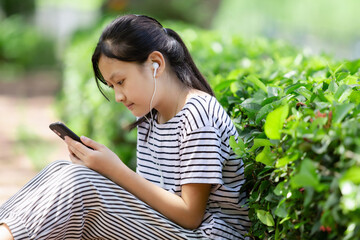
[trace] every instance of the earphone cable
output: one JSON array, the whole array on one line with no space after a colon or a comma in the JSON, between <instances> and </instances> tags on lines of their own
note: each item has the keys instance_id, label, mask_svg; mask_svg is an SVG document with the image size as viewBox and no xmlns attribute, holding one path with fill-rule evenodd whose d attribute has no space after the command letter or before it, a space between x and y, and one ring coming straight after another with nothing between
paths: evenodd
<instances>
[{"instance_id":1,"label":"earphone cable","mask_svg":"<svg viewBox=\"0 0 360 240\"><path fill-rule=\"evenodd\" d=\"M150 142L150 136L153 130L154 118L152 111L152 106L154 98L156 93L157 87L155 75L155 73L153 77L154 81L154 90L150 103L149 107L150 111L151 120L149 120L146 116L146 115L144 116L145 118L149 123L149 135L148 133L146 142L149 144L151 144L155 149L155 146L153 142ZM164 187L164 183L163 174L161 168L161 166L157 157L154 149L151 149L151 147L149 147L151 154L151 155L155 161L157 166L160 173L160 183L161 187ZM154 153L154 157L153 155Z\"/></svg>"}]
</instances>

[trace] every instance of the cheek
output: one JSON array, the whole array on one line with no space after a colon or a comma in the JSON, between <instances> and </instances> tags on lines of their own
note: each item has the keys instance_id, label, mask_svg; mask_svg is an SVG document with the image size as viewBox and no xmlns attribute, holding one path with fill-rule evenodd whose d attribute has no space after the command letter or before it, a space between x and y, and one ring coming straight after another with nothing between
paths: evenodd
<instances>
[{"instance_id":1,"label":"cheek","mask_svg":"<svg viewBox=\"0 0 360 240\"><path fill-rule=\"evenodd\" d=\"M131 102L135 103L139 106L137 107L143 106L140 108L148 108L150 103L151 98L153 93L153 86L150 90L148 84L135 84L133 85L128 87L126 93L125 92L127 99Z\"/></svg>"},{"instance_id":2,"label":"cheek","mask_svg":"<svg viewBox=\"0 0 360 240\"><path fill-rule=\"evenodd\" d=\"M138 98L143 100L143 102L150 104L150 101L153 95L155 89L155 85L153 80L152 79L150 80L146 80L138 84L137 88L136 89L136 94L138 97ZM157 81L156 91L156 95L158 95L159 87Z\"/></svg>"}]
</instances>

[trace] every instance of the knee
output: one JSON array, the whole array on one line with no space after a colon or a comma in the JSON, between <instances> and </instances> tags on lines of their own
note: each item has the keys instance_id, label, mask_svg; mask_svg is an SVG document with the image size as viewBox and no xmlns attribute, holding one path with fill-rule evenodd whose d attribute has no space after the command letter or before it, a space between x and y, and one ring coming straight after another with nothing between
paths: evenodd
<instances>
[{"instance_id":1,"label":"knee","mask_svg":"<svg viewBox=\"0 0 360 240\"><path fill-rule=\"evenodd\" d=\"M55 161L46 166L41 172L40 175L44 174L47 175L51 175L55 173L60 171L66 166L70 164L71 164L71 162L64 160L58 160L56 161Z\"/></svg>"},{"instance_id":2,"label":"knee","mask_svg":"<svg viewBox=\"0 0 360 240\"><path fill-rule=\"evenodd\" d=\"M57 160L53 162L48 165L47 168L51 168L60 169L66 166L71 164L71 162L66 160Z\"/></svg>"},{"instance_id":3,"label":"knee","mask_svg":"<svg viewBox=\"0 0 360 240\"><path fill-rule=\"evenodd\" d=\"M62 178L66 181L67 180L70 182L75 183L86 182L90 176L91 175L95 174L95 172L85 166L77 164L71 163L70 163L63 167L61 171L63 173L61 174Z\"/></svg>"},{"instance_id":4,"label":"knee","mask_svg":"<svg viewBox=\"0 0 360 240\"><path fill-rule=\"evenodd\" d=\"M59 186L59 189L66 192L71 195L75 195L77 199L82 197L84 192L87 192L94 188L93 180L101 177L99 174L88 168L84 166L76 164L70 163L61 170L61 174L57 175L57 180L55 184Z\"/></svg>"}]
</instances>

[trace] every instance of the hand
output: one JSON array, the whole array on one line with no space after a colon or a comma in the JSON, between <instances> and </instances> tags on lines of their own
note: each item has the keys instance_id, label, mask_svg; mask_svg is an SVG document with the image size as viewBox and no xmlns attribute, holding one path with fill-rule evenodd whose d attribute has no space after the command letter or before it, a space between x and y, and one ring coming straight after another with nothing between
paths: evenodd
<instances>
[{"instance_id":1,"label":"hand","mask_svg":"<svg viewBox=\"0 0 360 240\"><path fill-rule=\"evenodd\" d=\"M67 143L70 154L70 158L73 163L80 164L88 167L111 179L111 174L113 174L115 169L123 168L125 165L116 154L103 145L98 143L93 140L83 136L81 138L82 144L68 137L65 137L65 142ZM93 148L91 149L87 147Z\"/></svg>"}]
</instances>

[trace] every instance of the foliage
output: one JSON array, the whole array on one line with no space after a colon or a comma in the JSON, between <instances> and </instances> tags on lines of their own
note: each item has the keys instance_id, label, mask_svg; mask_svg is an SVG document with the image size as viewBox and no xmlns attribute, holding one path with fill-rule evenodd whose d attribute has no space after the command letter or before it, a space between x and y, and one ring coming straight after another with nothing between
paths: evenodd
<instances>
[{"instance_id":1,"label":"foliage","mask_svg":"<svg viewBox=\"0 0 360 240\"><path fill-rule=\"evenodd\" d=\"M259 239L352 239L360 237L359 219L360 161L360 108L359 77L360 60L337 62L326 56L310 55L306 52L296 49L281 41L271 41L261 38L251 41L246 41L238 36L206 31L168 22L165 25L178 31L184 38L196 62L215 90L217 98L229 113L238 129L241 138L237 143L232 138L230 142L236 153L244 159L246 182L244 189L249 195L250 219L253 224L249 233L251 237ZM64 86L59 107L65 120L80 134L88 135L110 147L127 162L135 158L135 133L126 133L121 127L133 120L125 109L106 101L98 91L91 72L90 57L104 24L100 24L90 35L88 31L77 34L67 52L64 73Z\"/></svg>"},{"instance_id":2,"label":"foliage","mask_svg":"<svg viewBox=\"0 0 360 240\"><path fill-rule=\"evenodd\" d=\"M210 66L212 70L206 67L208 63L202 64L203 70L210 77L218 99L227 110L238 128L241 139L237 144L231 141L235 151L244 158L247 182L245 188L249 195L250 218L253 224L249 234L255 238L264 239L350 239L359 238L360 234L358 227L359 221L357 214L360 209L358 194L360 181L358 177L360 154L359 142L360 124L359 60L337 63L324 56L312 56L278 42L259 40L247 45L234 35L231 39L222 40L214 38L206 45L202 44L202 48L208 49L208 55L203 55L203 59L217 59ZM216 58L210 49L215 47L222 50ZM195 38L196 42L205 40ZM224 72L227 66L230 71Z\"/></svg>"},{"instance_id":3,"label":"foliage","mask_svg":"<svg viewBox=\"0 0 360 240\"><path fill-rule=\"evenodd\" d=\"M244 158L245 166L245 174L247 181L244 189L249 195L250 218L253 224L250 230L250 236L259 239L354 239L360 237L358 212L360 208L358 194L359 186L360 126L360 94L359 90L360 60L336 62L327 56L311 55L279 41L271 41L260 38L249 42L236 35L221 35L215 32L207 32L185 28L180 31L202 71L210 81L220 102L227 110L238 129L241 139L238 143L232 140L232 145L237 154Z\"/></svg>"},{"instance_id":4,"label":"foliage","mask_svg":"<svg viewBox=\"0 0 360 240\"><path fill-rule=\"evenodd\" d=\"M2 79L6 79L4 77L10 77L23 72L26 71L47 66L52 66L55 62L55 48L54 43L51 39L46 37L35 29L34 26L27 24L23 18L17 15L1 20L0 29L0 71L2 74Z\"/></svg>"}]
</instances>

